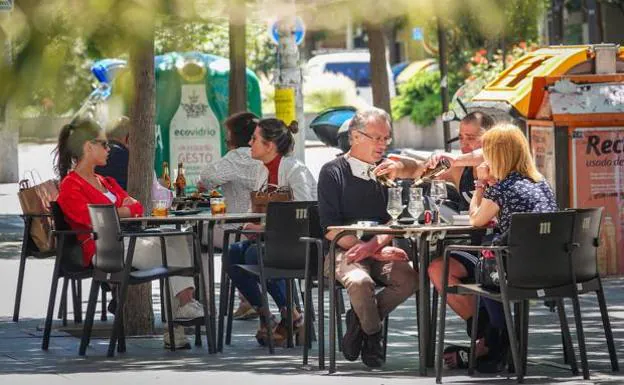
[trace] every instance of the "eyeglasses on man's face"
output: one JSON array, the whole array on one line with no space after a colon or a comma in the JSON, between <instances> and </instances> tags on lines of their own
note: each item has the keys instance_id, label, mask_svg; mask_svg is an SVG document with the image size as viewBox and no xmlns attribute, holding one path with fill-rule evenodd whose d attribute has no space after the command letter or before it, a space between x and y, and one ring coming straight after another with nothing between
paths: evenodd
<instances>
[{"instance_id":1,"label":"eyeglasses on man's face","mask_svg":"<svg viewBox=\"0 0 624 385\"><path fill-rule=\"evenodd\" d=\"M392 142L392 137L383 137L373 136L361 130L357 130L357 132L379 144L383 144L387 146L389 146Z\"/></svg>"}]
</instances>

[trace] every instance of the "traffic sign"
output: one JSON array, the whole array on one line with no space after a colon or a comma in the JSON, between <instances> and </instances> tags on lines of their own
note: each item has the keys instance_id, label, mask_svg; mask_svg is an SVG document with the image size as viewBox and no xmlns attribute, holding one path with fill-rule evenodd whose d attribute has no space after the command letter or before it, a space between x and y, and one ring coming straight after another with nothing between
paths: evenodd
<instances>
[{"instance_id":1,"label":"traffic sign","mask_svg":"<svg viewBox=\"0 0 624 385\"><path fill-rule=\"evenodd\" d=\"M412 40L419 41L423 41L424 39L423 29L420 27L414 27L412 30Z\"/></svg>"},{"instance_id":2,"label":"traffic sign","mask_svg":"<svg viewBox=\"0 0 624 385\"><path fill-rule=\"evenodd\" d=\"M305 26L302 19L299 17L295 17L294 35L296 44L299 45L303 42L305 34ZM269 26L269 34L272 40L275 44L279 44L279 20L274 20L276 21L271 22Z\"/></svg>"},{"instance_id":3,"label":"traffic sign","mask_svg":"<svg viewBox=\"0 0 624 385\"><path fill-rule=\"evenodd\" d=\"M0 12L9 12L13 10L14 2L13 0L0 0Z\"/></svg>"}]
</instances>

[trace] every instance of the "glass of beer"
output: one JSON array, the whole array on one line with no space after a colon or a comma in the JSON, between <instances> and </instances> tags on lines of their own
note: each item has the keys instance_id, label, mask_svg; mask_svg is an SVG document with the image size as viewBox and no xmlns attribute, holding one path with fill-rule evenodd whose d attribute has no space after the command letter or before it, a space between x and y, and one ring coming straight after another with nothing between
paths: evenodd
<instances>
[{"instance_id":1,"label":"glass of beer","mask_svg":"<svg viewBox=\"0 0 624 385\"><path fill-rule=\"evenodd\" d=\"M153 200L152 203L152 216L161 217L166 217L168 214L168 201L166 200Z\"/></svg>"},{"instance_id":2,"label":"glass of beer","mask_svg":"<svg viewBox=\"0 0 624 385\"><path fill-rule=\"evenodd\" d=\"M226 206L225 199L221 197L219 198L210 198L210 202L211 212L213 215L224 214L226 213Z\"/></svg>"}]
</instances>

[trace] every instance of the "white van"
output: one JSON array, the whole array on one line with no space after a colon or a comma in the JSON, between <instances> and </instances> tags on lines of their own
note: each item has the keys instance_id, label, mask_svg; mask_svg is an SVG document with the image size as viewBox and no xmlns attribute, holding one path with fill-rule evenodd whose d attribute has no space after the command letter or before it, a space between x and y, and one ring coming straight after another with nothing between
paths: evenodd
<instances>
[{"instance_id":1,"label":"white van","mask_svg":"<svg viewBox=\"0 0 624 385\"><path fill-rule=\"evenodd\" d=\"M338 73L346 76L353 80L356 84L358 96L370 105L373 105L371 82L370 59L370 53L367 51L356 51L322 54L313 57L306 63L306 75L313 76L326 72ZM390 66L387 63L387 71L389 84L390 98L395 97L395 86Z\"/></svg>"}]
</instances>

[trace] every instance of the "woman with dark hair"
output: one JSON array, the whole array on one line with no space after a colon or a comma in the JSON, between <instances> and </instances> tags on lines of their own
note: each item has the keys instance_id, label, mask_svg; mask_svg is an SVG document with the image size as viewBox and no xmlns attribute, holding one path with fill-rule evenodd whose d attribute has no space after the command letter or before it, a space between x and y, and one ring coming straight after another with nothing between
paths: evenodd
<instances>
[{"instance_id":1,"label":"woman with dark hair","mask_svg":"<svg viewBox=\"0 0 624 385\"><path fill-rule=\"evenodd\" d=\"M61 179L59 195L57 201L63 212L70 227L75 230L92 230L88 208L88 204L114 204L120 217L134 217L143 215L143 207L140 202L129 196L114 179L96 174L95 167L106 165L110 149L107 139L99 125L89 118L75 121L63 127L60 133L56 150L56 170ZM173 298L173 314L176 319L193 319L203 316L203 308L193 297L194 287L192 277L172 277L170 281ZM140 269L161 265L159 238L138 238L132 265ZM172 266L190 266L192 253L188 240L179 237L167 238L168 261ZM88 267L97 251L94 239L89 235L77 235L83 251L83 266ZM176 348L191 348L185 336L183 327L176 327L174 338ZM165 328L164 347L169 348L169 332Z\"/></svg>"},{"instance_id":2,"label":"woman with dark hair","mask_svg":"<svg viewBox=\"0 0 624 385\"><path fill-rule=\"evenodd\" d=\"M316 181L305 165L290 155L294 147L294 136L298 131L298 123L294 121L288 126L281 120L271 118L259 120L249 143L251 147L251 156L264 164L256 177L254 190L259 190L265 186L286 187L291 188L294 201L313 201L317 199ZM262 307L262 301L257 278L241 269L230 267L234 264L258 264L256 246L249 247L252 243L248 240L230 245L228 252L228 259L224 264L233 283L251 304L260 314L260 326L256 335L256 340L262 345L266 343L268 326L274 329L273 335L276 345L281 345L285 342L286 334L286 293L284 280L269 281L267 288L280 310L282 319L278 325L270 311ZM303 331L303 316L293 309L294 330L297 335ZM247 223L244 228L250 230L262 230L262 225Z\"/></svg>"},{"instance_id":3,"label":"woman with dark hair","mask_svg":"<svg viewBox=\"0 0 624 385\"><path fill-rule=\"evenodd\" d=\"M250 211L250 193L254 190L256 176L260 173L263 166L261 162L252 158L249 143L259 120L257 116L250 112L242 112L231 115L224 123L226 130L226 143L229 151L220 159L210 164L201 171L198 188L209 189L221 186L227 206L227 211L231 213L242 213ZM241 294L239 307L234 313L234 319L247 319L254 318L259 315ZM216 224L213 233L214 247L223 248L223 238L224 230L237 227L237 224ZM204 232L208 231L208 225L204 224Z\"/></svg>"}]
</instances>

